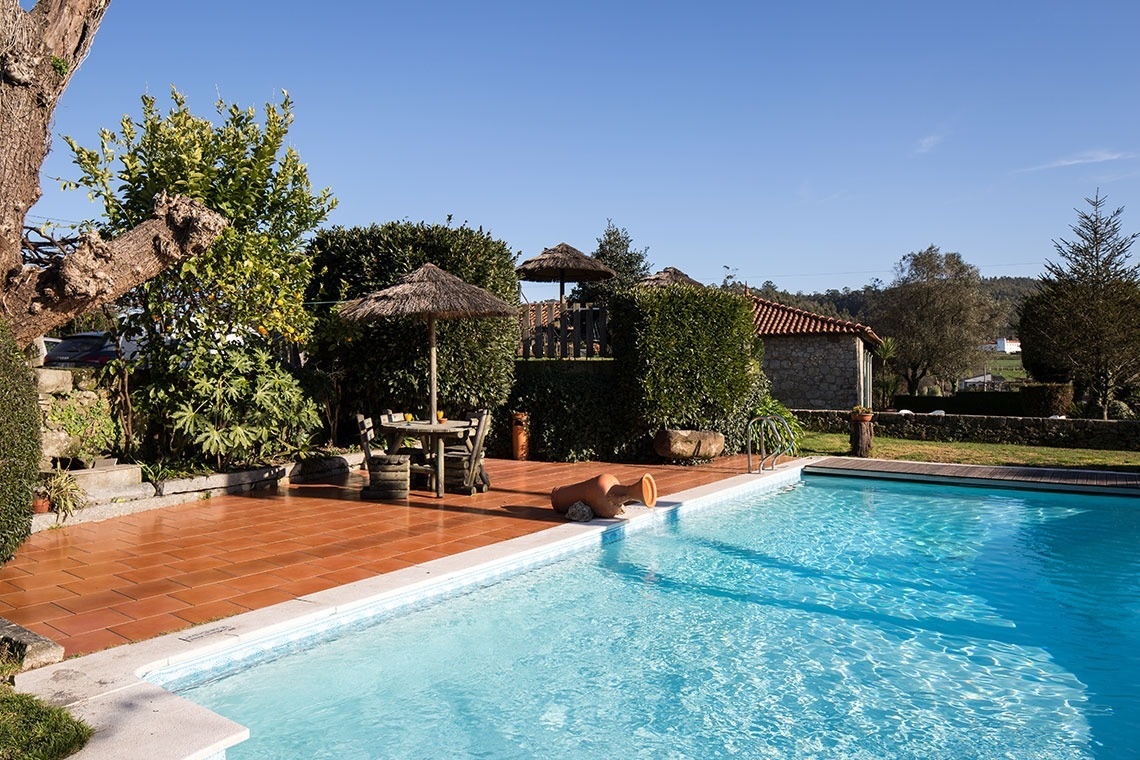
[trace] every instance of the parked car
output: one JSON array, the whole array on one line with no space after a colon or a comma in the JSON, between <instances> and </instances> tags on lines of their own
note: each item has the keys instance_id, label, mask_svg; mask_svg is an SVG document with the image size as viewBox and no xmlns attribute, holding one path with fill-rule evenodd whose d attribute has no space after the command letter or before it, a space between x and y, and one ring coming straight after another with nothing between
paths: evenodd
<instances>
[{"instance_id":1,"label":"parked car","mask_svg":"<svg viewBox=\"0 0 1140 760\"><path fill-rule=\"evenodd\" d=\"M71 367L99 367L118 357L119 353L112 335L106 332L85 332L67 336L47 353L43 363L44 367L66 368ZM123 342L123 357L132 358L137 352L137 346L131 342Z\"/></svg>"},{"instance_id":2,"label":"parked car","mask_svg":"<svg viewBox=\"0 0 1140 760\"><path fill-rule=\"evenodd\" d=\"M53 348L60 343L62 339L51 337L41 337L34 340L29 355L29 362L31 367L38 367L42 366L48 352Z\"/></svg>"}]
</instances>

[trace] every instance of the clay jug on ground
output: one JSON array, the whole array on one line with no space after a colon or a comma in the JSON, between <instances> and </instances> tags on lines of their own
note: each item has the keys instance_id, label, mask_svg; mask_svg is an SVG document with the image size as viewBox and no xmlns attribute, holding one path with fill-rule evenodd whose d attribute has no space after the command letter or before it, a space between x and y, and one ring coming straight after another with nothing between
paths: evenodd
<instances>
[{"instance_id":1,"label":"clay jug on ground","mask_svg":"<svg viewBox=\"0 0 1140 760\"><path fill-rule=\"evenodd\" d=\"M607 518L612 518L618 514L624 504L640 502L649 507L654 506L657 496L657 489L653 477L647 474L631 484L621 485L613 474L605 473L581 482L554 488L551 493L551 502L554 509L564 515L572 504L580 500L589 505L596 516Z\"/></svg>"}]
</instances>

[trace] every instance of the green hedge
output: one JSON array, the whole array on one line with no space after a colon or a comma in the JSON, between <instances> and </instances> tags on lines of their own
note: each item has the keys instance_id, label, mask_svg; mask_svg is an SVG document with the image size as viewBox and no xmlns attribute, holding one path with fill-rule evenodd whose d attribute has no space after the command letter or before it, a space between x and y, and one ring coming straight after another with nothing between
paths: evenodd
<instances>
[{"instance_id":1,"label":"green hedge","mask_svg":"<svg viewBox=\"0 0 1140 760\"><path fill-rule=\"evenodd\" d=\"M0 321L0 564L9 561L30 533L31 519L31 494L36 482L42 447L38 396L34 378L22 354L16 346L7 323Z\"/></svg>"},{"instance_id":2,"label":"green hedge","mask_svg":"<svg viewBox=\"0 0 1140 760\"><path fill-rule=\"evenodd\" d=\"M1069 414L1073 398L1073 386L1067 383L1042 383L1023 386L1019 391L975 391L959 393L952 396L894 396L893 401L894 409L906 409L918 413L928 413L939 409L951 414L959 414L989 416L1017 416L1044 417Z\"/></svg>"},{"instance_id":3,"label":"green hedge","mask_svg":"<svg viewBox=\"0 0 1140 760\"><path fill-rule=\"evenodd\" d=\"M526 412L529 418L529 458L544 461L562 461L642 459L649 455L641 433L632 433L635 418L630 412L632 405L628 386L620 383L612 360L569 361L563 360L518 360L515 365L515 385L507 404L495 414L490 451L495 456L510 456L512 412Z\"/></svg>"},{"instance_id":4,"label":"green hedge","mask_svg":"<svg viewBox=\"0 0 1140 760\"><path fill-rule=\"evenodd\" d=\"M761 370L763 346L753 327L750 300L723 289L678 287L630 289L612 300L613 327L611 331L617 375L633 383L635 430L649 437L660 428L713 429L725 434L728 454L743 449L747 422L768 394L769 385Z\"/></svg>"},{"instance_id":5,"label":"green hedge","mask_svg":"<svg viewBox=\"0 0 1140 760\"><path fill-rule=\"evenodd\" d=\"M1020 392L1022 399L1022 406L1025 416L1033 416L1048 417L1056 415L1070 415L1074 397L1074 386L1070 383L1041 383L1024 386Z\"/></svg>"}]
</instances>

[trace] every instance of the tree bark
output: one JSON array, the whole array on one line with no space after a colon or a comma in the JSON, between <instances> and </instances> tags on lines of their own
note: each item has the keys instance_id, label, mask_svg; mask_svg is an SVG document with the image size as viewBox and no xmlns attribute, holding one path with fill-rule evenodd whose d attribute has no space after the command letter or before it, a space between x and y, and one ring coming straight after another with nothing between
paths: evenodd
<instances>
[{"instance_id":1,"label":"tree bark","mask_svg":"<svg viewBox=\"0 0 1140 760\"><path fill-rule=\"evenodd\" d=\"M93 232L82 238L77 249L49 268L24 266L8 277L4 284L2 316L10 320L16 344L22 348L36 338L82 314L114 300L135 286L155 276L165 269L205 250L225 228L228 220L194 200L160 194L156 199L154 217L111 241L105 241Z\"/></svg>"},{"instance_id":2,"label":"tree bark","mask_svg":"<svg viewBox=\"0 0 1140 760\"><path fill-rule=\"evenodd\" d=\"M864 422L852 420L850 423L851 427L850 434L850 452L852 456L865 458L870 456L873 446L873 422L868 421Z\"/></svg>"},{"instance_id":3,"label":"tree bark","mask_svg":"<svg viewBox=\"0 0 1140 760\"><path fill-rule=\"evenodd\" d=\"M21 265L21 238L25 215L40 196L39 171L50 147L50 128L57 101L87 53L110 0L41 0L29 11L22 10L17 0L0 0L0 271L9 275Z\"/></svg>"},{"instance_id":4,"label":"tree bark","mask_svg":"<svg viewBox=\"0 0 1140 760\"><path fill-rule=\"evenodd\" d=\"M50 129L56 103L86 55L111 0L41 0L29 11L23 10L17 0L0 0L0 278L0 318L10 319L17 344L23 347L50 329L114 299L167 267L207 248L226 226L226 220L197 202L182 198L156 198L155 217L109 243L92 234L83 239L75 252L46 268L23 265L21 245L25 216L40 197L39 171L50 147Z\"/></svg>"}]
</instances>

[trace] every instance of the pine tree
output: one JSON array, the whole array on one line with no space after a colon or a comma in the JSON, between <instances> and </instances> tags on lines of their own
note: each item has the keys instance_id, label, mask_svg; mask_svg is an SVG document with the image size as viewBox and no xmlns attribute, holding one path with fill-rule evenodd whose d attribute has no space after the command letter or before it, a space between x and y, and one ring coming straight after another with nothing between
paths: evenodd
<instances>
[{"instance_id":1,"label":"pine tree","mask_svg":"<svg viewBox=\"0 0 1140 760\"><path fill-rule=\"evenodd\" d=\"M618 289L631 286L650 274L650 267L647 257L648 248L638 250L633 248L631 234L624 228L619 228L608 218L607 225L601 237L597 239L597 248L592 256L616 271L617 276L609 280L581 283L572 292L569 300L576 302L605 303L610 295Z\"/></svg>"},{"instance_id":2,"label":"pine tree","mask_svg":"<svg viewBox=\"0 0 1140 760\"><path fill-rule=\"evenodd\" d=\"M1053 364L1066 368L1074 381L1089 391L1089 410L1104 419L1117 415L1119 390L1140 379L1140 266L1129 263L1131 246L1140 233L1126 235L1121 232L1122 207L1109 214L1105 212L1106 198L1099 196L1099 189L1093 199L1085 199L1092 209L1078 212L1078 223L1070 226L1076 237L1072 240L1052 241L1060 262L1047 261L1040 292L1034 297L1031 312L1023 310L1021 320L1031 344L1028 350L1031 355L1050 354ZM1034 325L1025 325L1028 317L1034 321Z\"/></svg>"}]
</instances>

